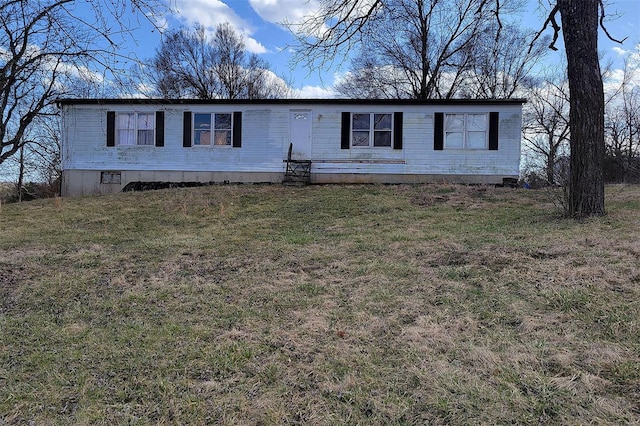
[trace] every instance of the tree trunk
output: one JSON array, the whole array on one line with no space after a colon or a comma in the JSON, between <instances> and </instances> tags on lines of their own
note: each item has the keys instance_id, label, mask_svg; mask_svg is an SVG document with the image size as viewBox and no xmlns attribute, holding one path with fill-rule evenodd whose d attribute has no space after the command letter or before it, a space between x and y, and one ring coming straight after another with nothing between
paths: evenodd
<instances>
[{"instance_id":1,"label":"tree trunk","mask_svg":"<svg viewBox=\"0 0 640 426\"><path fill-rule=\"evenodd\" d=\"M561 16L563 35L568 65L568 77L570 93L570 169L568 210L567 214L572 217L601 216L605 214L604 199L604 95L597 48L599 5L599 0L558 0L558 5Z\"/></svg>"},{"instance_id":2,"label":"tree trunk","mask_svg":"<svg viewBox=\"0 0 640 426\"><path fill-rule=\"evenodd\" d=\"M554 146L554 135L549 133L548 138L549 150L547 158L546 170L547 180L547 184L552 186L555 185L556 161L556 151L557 149L555 144Z\"/></svg>"},{"instance_id":3,"label":"tree trunk","mask_svg":"<svg viewBox=\"0 0 640 426\"><path fill-rule=\"evenodd\" d=\"M628 123L628 129L629 139L627 157L625 163L624 171L623 176L623 183L627 184L633 182L633 159L634 161L633 151L634 131L633 126L631 122L633 118L633 114L630 110L630 112L624 115L628 115L627 121Z\"/></svg>"},{"instance_id":4,"label":"tree trunk","mask_svg":"<svg viewBox=\"0 0 640 426\"><path fill-rule=\"evenodd\" d=\"M19 150L19 170L17 188L18 202L22 202L23 198L24 174L25 170L24 147L24 143Z\"/></svg>"}]
</instances>

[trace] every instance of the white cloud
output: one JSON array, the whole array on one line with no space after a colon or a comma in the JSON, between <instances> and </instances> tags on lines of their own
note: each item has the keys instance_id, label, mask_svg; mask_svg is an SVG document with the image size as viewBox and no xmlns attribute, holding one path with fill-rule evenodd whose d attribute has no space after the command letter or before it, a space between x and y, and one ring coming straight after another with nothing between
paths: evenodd
<instances>
[{"instance_id":1,"label":"white cloud","mask_svg":"<svg viewBox=\"0 0 640 426\"><path fill-rule=\"evenodd\" d=\"M636 44L632 52L629 53L630 60L634 63L639 67L640 67L640 43L639 43L637 44Z\"/></svg>"},{"instance_id":2,"label":"white cloud","mask_svg":"<svg viewBox=\"0 0 640 426\"><path fill-rule=\"evenodd\" d=\"M37 62L35 66L36 71L44 75L42 82L48 82L49 74L55 72L58 77L65 75L69 77L77 78L86 82L98 85L105 83L105 78L104 74L93 70L78 62L64 61L59 55L48 53L39 46L34 44L29 44L26 49L26 52L22 58L24 60L35 58L42 54L42 60ZM0 60L9 61L13 56L6 49L0 48Z\"/></svg>"},{"instance_id":3,"label":"white cloud","mask_svg":"<svg viewBox=\"0 0 640 426\"><path fill-rule=\"evenodd\" d=\"M274 23L281 23L285 22L295 24L300 22L303 17L311 14L318 10L318 4L316 0L302 1L304 0L249 0L250 5L259 16L266 21Z\"/></svg>"},{"instance_id":4,"label":"white cloud","mask_svg":"<svg viewBox=\"0 0 640 426\"><path fill-rule=\"evenodd\" d=\"M319 19L319 14L321 9L320 0L248 0L253 9L263 20L283 26L287 26L296 33L304 34L310 36L318 37L328 29L327 25L323 19Z\"/></svg>"},{"instance_id":5,"label":"white cloud","mask_svg":"<svg viewBox=\"0 0 640 426\"><path fill-rule=\"evenodd\" d=\"M250 25L239 16L226 4L220 0L176 0L176 5L177 13L186 21L190 24L199 23L208 28L214 28L218 25L227 22L231 23L235 28L242 29L249 29Z\"/></svg>"},{"instance_id":6,"label":"white cloud","mask_svg":"<svg viewBox=\"0 0 640 426\"><path fill-rule=\"evenodd\" d=\"M603 82L605 97L610 106L617 106L621 101L621 94L623 91L628 92L640 87L640 43L627 50L618 49L624 52L621 56L624 61L621 67L613 69L609 72Z\"/></svg>"},{"instance_id":7,"label":"white cloud","mask_svg":"<svg viewBox=\"0 0 640 426\"><path fill-rule=\"evenodd\" d=\"M267 52L265 46L252 37L254 30L253 26L245 20L240 17L235 11L224 2L220 0L176 0L176 7L179 17L189 26L199 23L209 30L213 30L217 26L227 22L241 35L245 38L245 43L247 51L258 54Z\"/></svg>"},{"instance_id":8,"label":"white cloud","mask_svg":"<svg viewBox=\"0 0 640 426\"><path fill-rule=\"evenodd\" d=\"M266 53L267 49L259 42L253 38L249 37L245 37L245 46L247 50L248 51L252 53L259 54Z\"/></svg>"},{"instance_id":9,"label":"white cloud","mask_svg":"<svg viewBox=\"0 0 640 426\"><path fill-rule=\"evenodd\" d=\"M627 51L619 47L616 46L611 49L619 56L624 56L627 52Z\"/></svg>"},{"instance_id":10,"label":"white cloud","mask_svg":"<svg viewBox=\"0 0 640 426\"><path fill-rule=\"evenodd\" d=\"M104 84L106 81L105 76L101 73L90 69L84 66L76 66L70 65L65 67L70 75L74 75L84 81L89 83L98 84Z\"/></svg>"},{"instance_id":11,"label":"white cloud","mask_svg":"<svg viewBox=\"0 0 640 426\"><path fill-rule=\"evenodd\" d=\"M304 86L299 89L293 89L291 97L299 99L317 99L336 98L336 92L331 88L327 88L318 86Z\"/></svg>"}]
</instances>

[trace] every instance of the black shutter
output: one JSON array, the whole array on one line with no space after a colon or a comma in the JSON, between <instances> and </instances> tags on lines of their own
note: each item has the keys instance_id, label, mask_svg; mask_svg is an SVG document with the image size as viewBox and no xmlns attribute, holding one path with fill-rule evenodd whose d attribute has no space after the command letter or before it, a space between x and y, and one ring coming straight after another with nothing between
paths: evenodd
<instances>
[{"instance_id":1,"label":"black shutter","mask_svg":"<svg viewBox=\"0 0 640 426\"><path fill-rule=\"evenodd\" d=\"M192 137L192 113L186 110L183 115L183 147L191 147Z\"/></svg>"},{"instance_id":2,"label":"black shutter","mask_svg":"<svg viewBox=\"0 0 640 426\"><path fill-rule=\"evenodd\" d=\"M434 150L443 150L444 130L443 126L444 126L444 113L434 113Z\"/></svg>"},{"instance_id":3,"label":"black shutter","mask_svg":"<svg viewBox=\"0 0 640 426\"><path fill-rule=\"evenodd\" d=\"M115 111L107 111L107 119L106 140L106 144L109 148L115 146Z\"/></svg>"},{"instance_id":4,"label":"black shutter","mask_svg":"<svg viewBox=\"0 0 640 426\"><path fill-rule=\"evenodd\" d=\"M499 113L497 112L490 112L489 129L489 150L498 150L498 145Z\"/></svg>"},{"instance_id":5,"label":"black shutter","mask_svg":"<svg viewBox=\"0 0 640 426\"><path fill-rule=\"evenodd\" d=\"M342 112L341 125L341 149L350 149L350 142L351 112Z\"/></svg>"},{"instance_id":6,"label":"black shutter","mask_svg":"<svg viewBox=\"0 0 640 426\"><path fill-rule=\"evenodd\" d=\"M393 142L393 149L397 149L402 150L403 126L403 112L394 112L394 121L393 125L394 129Z\"/></svg>"},{"instance_id":7,"label":"black shutter","mask_svg":"<svg viewBox=\"0 0 640 426\"><path fill-rule=\"evenodd\" d=\"M233 133L232 137L233 137L232 145L235 149L241 147L242 135L242 112L233 112Z\"/></svg>"},{"instance_id":8,"label":"black shutter","mask_svg":"<svg viewBox=\"0 0 640 426\"><path fill-rule=\"evenodd\" d=\"M164 147L164 111L156 111L156 117L155 124L156 128L155 147Z\"/></svg>"}]
</instances>

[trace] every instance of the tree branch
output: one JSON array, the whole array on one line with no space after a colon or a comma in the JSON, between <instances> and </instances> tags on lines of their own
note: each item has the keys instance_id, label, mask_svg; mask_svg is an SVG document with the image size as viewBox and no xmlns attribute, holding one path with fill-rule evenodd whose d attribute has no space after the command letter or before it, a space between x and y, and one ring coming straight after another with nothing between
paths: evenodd
<instances>
[{"instance_id":1,"label":"tree branch","mask_svg":"<svg viewBox=\"0 0 640 426\"><path fill-rule=\"evenodd\" d=\"M543 25L542 29L538 32L532 41L530 45L530 50L534 44L542 34L547 28L550 23L554 31L552 42L549 46L550 49L556 51L558 50L555 44L557 41L561 27L557 23L556 19L556 15L559 10L559 6L556 4L549 14Z\"/></svg>"},{"instance_id":2,"label":"tree branch","mask_svg":"<svg viewBox=\"0 0 640 426\"><path fill-rule=\"evenodd\" d=\"M620 40L613 38L609 32L608 31L604 23L605 16L605 9L604 4L602 0L599 1L600 9L600 18L599 23L601 28L609 39L614 42L621 44L629 37L625 37L624 39Z\"/></svg>"}]
</instances>

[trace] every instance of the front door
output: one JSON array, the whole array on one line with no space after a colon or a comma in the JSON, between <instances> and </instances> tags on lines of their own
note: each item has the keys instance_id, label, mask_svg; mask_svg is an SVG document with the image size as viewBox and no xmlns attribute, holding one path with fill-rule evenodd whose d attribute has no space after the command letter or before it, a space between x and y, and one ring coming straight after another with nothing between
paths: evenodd
<instances>
[{"instance_id":1,"label":"front door","mask_svg":"<svg viewBox=\"0 0 640 426\"><path fill-rule=\"evenodd\" d=\"M292 153L291 158L294 160L311 160L312 134L312 112L309 110L290 110L290 141L292 144Z\"/></svg>"}]
</instances>

